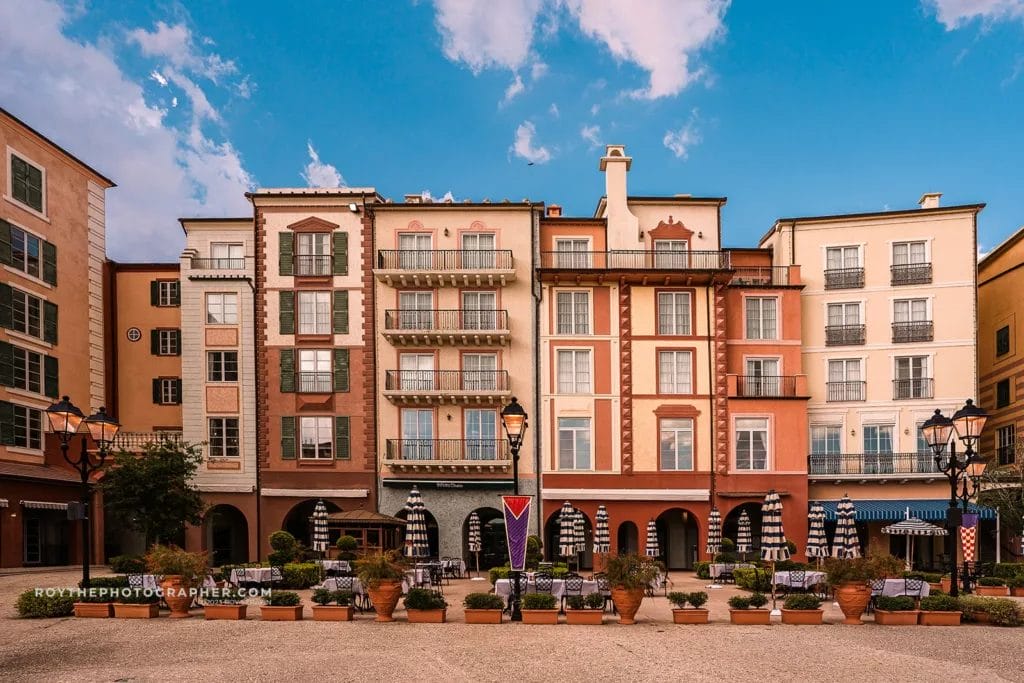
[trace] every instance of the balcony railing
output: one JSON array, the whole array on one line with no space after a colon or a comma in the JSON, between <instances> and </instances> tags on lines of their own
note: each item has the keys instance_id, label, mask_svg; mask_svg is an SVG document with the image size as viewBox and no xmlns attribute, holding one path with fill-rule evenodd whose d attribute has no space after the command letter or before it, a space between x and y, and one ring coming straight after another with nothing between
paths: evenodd
<instances>
[{"instance_id":1,"label":"balcony railing","mask_svg":"<svg viewBox=\"0 0 1024 683\"><path fill-rule=\"evenodd\" d=\"M796 376L737 376L737 396L749 398L764 397L769 398L776 397L796 397Z\"/></svg>"},{"instance_id":2,"label":"balcony railing","mask_svg":"<svg viewBox=\"0 0 1024 683\"><path fill-rule=\"evenodd\" d=\"M179 444L183 443L183 433L180 431L166 430L168 431L144 432L118 432L115 437L113 445L114 449L135 450L139 450L146 446L151 444L156 445L166 442L173 444Z\"/></svg>"},{"instance_id":3,"label":"balcony railing","mask_svg":"<svg viewBox=\"0 0 1024 683\"><path fill-rule=\"evenodd\" d=\"M756 267L740 266L735 268L735 273L729 283L733 286L760 286L764 287L777 286L784 286L789 284L789 268L784 266L779 267L775 266Z\"/></svg>"},{"instance_id":4,"label":"balcony railing","mask_svg":"<svg viewBox=\"0 0 1024 683\"><path fill-rule=\"evenodd\" d=\"M893 400L914 399L928 399L933 398L933 378L909 378L907 379L899 379L893 380Z\"/></svg>"},{"instance_id":5,"label":"balcony railing","mask_svg":"<svg viewBox=\"0 0 1024 683\"><path fill-rule=\"evenodd\" d=\"M865 344L866 336L866 327L863 323L853 325L827 325L825 329L826 333L826 346L853 345L861 345Z\"/></svg>"},{"instance_id":6,"label":"balcony railing","mask_svg":"<svg viewBox=\"0 0 1024 683\"><path fill-rule=\"evenodd\" d=\"M862 401L866 401L866 383L863 381L834 381L826 383L826 400L829 402L839 402Z\"/></svg>"},{"instance_id":7,"label":"balcony railing","mask_svg":"<svg viewBox=\"0 0 1024 683\"><path fill-rule=\"evenodd\" d=\"M649 250L618 250L593 252L585 251L550 251L541 253L541 269L596 270L722 270L730 268L730 253L723 251L694 251L676 252Z\"/></svg>"},{"instance_id":8,"label":"balcony railing","mask_svg":"<svg viewBox=\"0 0 1024 683\"><path fill-rule=\"evenodd\" d=\"M330 372L300 372L296 372L296 389L298 393L333 393L333 374Z\"/></svg>"},{"instance_id":9,"label":"balcony railing","mask_svg":"<svg viewBox=\"0 0 1024 683\"><path fill-rule=\"evenodd\" d=\"M914 321L912 322L897 322L892 324L892 339L893 343L921 342L928 342L933 340L933 321Z\"/></svg>"},{"instance_id":10,"label":"balcony railing","mask_svg":"<svg viewBox=\"0 0 1024 683\"><path fill-rule=\"evenodd\" d=\"M810 475L890 475L935 474L939 473L932 453L872 453L850 454L809 454L808 459L808 471Z\"/></svg>"},{"instance_id":11,"label":"balcony railing","mask_svg":"<svg viewBox=\"0 0 1024 683\"><path fill-rule=\"evenodd\" d=\"M191 257L191 268L195 270L245 270L246 258L219 258Z\"/></svg>"},{"instance_id":12,"label":"balcony railing","mask_svg":"<svg viewBox=\"0 0 1024 683\"><path fill-rule=\"evenodd\" d=\"M312 255L298 254L294 256L294 274L300 276L327 276L332 274L333 270L333 255Z\"/></svg>"},{"instance_id":13,"label":"balcony railing","mask_svg":"<svg viewBox=\"0 0 1024 683\"><path fill-rule=\"evenodd\" d=\"M503 472L509 469L511 462L507 441L503 439L478 439L388 439L385 444L385 462L392 470L403 471L428 471Z\"/></svg>"},{"instance_id":14,"label":"balcony railing","mask_svg":"<svg viewBox=\"0 0 1024 683\"><path fill-rule=\"evenodd\" d=\"M377 268L386 270L429 271L494 270L511 270L514 266L512 250L379 250Z\"/></svg>"},{"instance_id":15,"label":"balcony railing","mask_svg":"<svg viewBox=\"0 0 1024 683\"><path fill-rule=\"evenodd\" d=\"M839 289L864 288L864 267L856 268L825 269L825 289Z\"/></svg>"},{"instance_id":16,"label":"balcony railing","mask_svg":"<svg viewBox=\"0 0 1024 683\"><path fill-rule=\"evenodd\" d=\"M401 310L392 309L385 311L385 330L446 331L454 332L504 330L508 329L508 310L471 310L451 309Z\"/></svg>"},{"instance_id":17,"label":"balcony railing","mask_svg":"<svg viewBox=\"0 0 1024 683\"><path fill-rule=\"evenodd\" d=\"M932 263L911 263L909 264L900 264L891 266L891 285L928 284L932 282Z\"/></svg>"},{"instance_id":18,"label":"balcony railing","mask_svg":"<svg viewBox=\"0 0 1024 683\"><path fill-rule=\"evenodd\" d=\"M385 391L430 391L473 392L507 391L509 387L508 371L502 370L464 371L447 370L387 370L385 380Z\"/></svg>"}]
</instances>

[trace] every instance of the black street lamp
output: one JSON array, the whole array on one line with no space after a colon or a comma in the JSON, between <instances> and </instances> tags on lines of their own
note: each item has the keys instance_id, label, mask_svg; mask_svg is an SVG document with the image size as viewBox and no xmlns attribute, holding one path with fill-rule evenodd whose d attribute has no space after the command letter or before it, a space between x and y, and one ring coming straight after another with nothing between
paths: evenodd
<instances>
[{"instance_id":1,"label":"black street lamp","mask_svg":"<svg viewBox=\"0 0 1024 683\"><path fill-rule=\"evenodd\" d=\"M519 454L528 424L528 415L515 397L511 397L511 402L501 410L501 418L509 443L513 465L513 493L519 495ZM512 605L510 621L521 621L522 617L520 605L521 591L519 571L511 571L512 587Z\"/></svg>"},{"instance_id":2,"label":"black street lamp","mask_svg":"<svg viewBox=\"0 0 1024 683\"><path fill-rule=\"evenodd\" d=\"M82 588L88 587L90 581L89 566L92 555L92 547L89 508L91 493L90 475L102 467L119 428L119 424L107 415L103 406L94 414L86 418L80 410L70 402L69 397L63 396L61 401L50 406L46 411L52 432L57 434L64 459L79 472L81 479L81 495L80 493L82 536ZM69 455L70 442L78 432L83 422L86 426L90 435L97 445L95 462L87 448L87 440L84 435L81 441L81 454L75 459Z\"/></svg>"},{"instance_id":3,"label":"black street lamp","mask_svg":"<svg viewBox=\"0 0 1024 683\"><path fill-rule=\"evenodd\" d=\"M953 536L951 558L951 584L950 595L955 597L959 595L958 582L957 542L963 514L969 510L968 503L978 492L980 479L988 463L974 450L988 416L984 410L974 405L972 400L968 399L963 407L954 414L952 419L945 417L939 410L922 425L921 429L927 443L933 451L937 468L946 475L950 485L950 496L947 514L947 528ZM956 450L957 438L964 444L965 450L962 458L958 458ZM969 581L964 581L964 593L970 593Z\"/></svg>"}]
</instances>

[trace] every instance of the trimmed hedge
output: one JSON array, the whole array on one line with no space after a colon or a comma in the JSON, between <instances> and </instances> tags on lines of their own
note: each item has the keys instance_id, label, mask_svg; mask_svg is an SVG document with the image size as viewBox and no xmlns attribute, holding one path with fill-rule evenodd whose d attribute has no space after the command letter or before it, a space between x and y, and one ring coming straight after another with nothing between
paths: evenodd
<instances>
[{"instance_id":1,"label":"trimmed hedge","mask_svg":"<svg viewBox=\"0 0 1024 683\"><path fill-rule=\"evenodd\" d=\"M55 618L73 615L75 598L70 592L61 591L54 595L41 594L37 595L35 589L31 589L20 594L15 605L20 618Z\"/></svg>"},{"instance_id":2,"label":"trimmed hedge","mask_svg":"<svg viewBox=\"0 0 1024 683\"><path fill-rule=\"evenodd\" d=\"M114 573L123 574L141 574L146 572L146 566L144 558L140 556L130 555L119 555L110 558L109 563L109 567Z\"/></svg>"},{"instance_id":3,"label":"trimmed hedge","mask_svg":"<svg viewBox=\"0 0 1024 683\"><path fill-rule=\"evenodd\" d=\"M699 561L694 563L694 568L697 578L707 580L711 579L710 572L710 562L704 561Z\"/></svg>"},{"instance_id":4,"label":"trimmed hedge","mask_svg":"<svg viewBox=\"0 0 1024 683\"><path fill-rule=\"evenodd\" d=\"M736 568L734 571L734 577L737 586L747 590L759 592L770 592L772 587L770 570L755 568Z\"/></svg>"},{"instance_id":5,"label":"trimmed hedge","mask_svg":"<svg viewBox=\"0 0 1024 683\"><path fill-rule=\"evenodd\" d=\"M1024 576L1024 563L1017 562L1019 563L998 563L993 566L993 575L1005 579L1020 576Z\"/></svg>"},{"instance_id":6,"label":"trimmed hedge","mask_svg":"<svg viewBox=\"0 0 1024 683\"><path fill-rule=\"evenodd\" d=\"M321 581L321 569L320 565L313 563L289 563L284 565L282 569L283 575L283 581L277 586L281 588L298 589L304 589L313 586Z\"/></svg>"},{"instance_id":7,"label":"trimmed hedge","mask_svg":"<svg viewBox=\"0 0 1024 683\"><path fill-rule=\"evenodd\" d=\"M916 602L914 598L909 596L878 596L876 600L876 609L886 611L913 611L916 607Z\"/></svg>"},{"instance_id":8,"label":"trimmed hedge","mask_svg":"<svg viewBox=\"0 0 1024 683\"><path fill-rule=\"evenodd\" d=\"M983 613L989 615L989 623L1000 626L1013 627L1021 626L1024 622L1024 605L1012 599L968 595L960 597L960 603L963 613L963 619L967 621L974 621L975 613Z\"/></svg>"}]
</instances>

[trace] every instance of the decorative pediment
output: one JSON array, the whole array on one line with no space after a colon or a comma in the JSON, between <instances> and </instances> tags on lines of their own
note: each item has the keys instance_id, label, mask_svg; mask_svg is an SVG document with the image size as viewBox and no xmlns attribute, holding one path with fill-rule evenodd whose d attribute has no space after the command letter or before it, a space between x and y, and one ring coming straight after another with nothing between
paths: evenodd
<instances>
[{"instance_id":1,"label":"decorative pediment","mask_svg":"<svg viewBox=\"0 0 1024 683\"><path fill-rule=\"evenodd\" d=\"M680 221L673 221L673 217L670 214L667 221L662 221L653 229L648 232L652 239L665 239L686 240L688 245L692 245L691 238L695 231L690 230Z\"/></svg>"},{"instance_id":2,"label":"decorative pediment","mask_svg":"<svg viewBox=\"0 0 1024 683\"><path fill-rule=\"evenodd\" d=\"M299 221L286 226L287 229L299 232L328 232L339 229L339 225L315 216L310 216Z\"/></svg>"},{"instance_id":3,"label":"decorative pediment","mask_svg":"<svg viewBox=\"0 0 1024 683\"><path fill-rule=\"evenodd\" d=\"M701 413L698 409L691 405L667 404L662 404L653 411L656 416L660 418L697 418Z\"/></svg>"}]
</instances>

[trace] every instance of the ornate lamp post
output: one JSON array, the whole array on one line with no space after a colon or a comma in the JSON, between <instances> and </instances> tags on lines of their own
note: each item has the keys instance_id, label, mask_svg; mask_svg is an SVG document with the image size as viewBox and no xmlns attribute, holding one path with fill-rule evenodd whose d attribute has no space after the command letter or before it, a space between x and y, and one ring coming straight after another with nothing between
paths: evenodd
<instances>
[{"instance_id":1,"label":"ornate lamp post","mask_svg":"<svg viewBox=\"0 0 1024 683\"><path fill-rule=\"evenodd\" d=\"M963 513L968 510L968 502L979 491L979 481L985 470L987 462L974 450L988 416L982 409L974 405L972 400L968 399L963 407L954 414L952 419L946 417L937 409L934 415L925 422L921 428L926 441L933 451L937 468L946 475L950 485L949 508L947 512L947 527L953 536L953 548L951 554L951 585L950 594L955 597L958 593L957 539ZM959 458L956 451L956 440L963 442L965 453ZM964 591L969 592L969 585L965 582ZM959 510L958 503L963 507Z\"/></svg>"},{"instance_id":2,"label":"ornate lamp post","mask_svg":"<svg viewBox=\"0 0 1024 683\"><path fill-rule=\"evenodd\" d=\"M501 410L501 418L507 436L512 457L513 469L513 493L519 495L519 454L528 424L528 415L515 397L511 397L511 402ZM521 595L520 584L520 572L515 570L511 573L512 587L512 606L510 620L515 621L521 621L520 599Z\"/></svg>"},{"instance_id":3,"label":"ornate lamp post","mask_svg":"<svg viewBox=\"0 0 1024 683\"><path fill-rule=\"evenodd\" d=\"M59 438L63 458L80 473L81 487L80 499L81 503L82 565L82 587L88 587L90 579L89 574L89 566L92 555L92 546L89 507L91 492L90 475L102 467L119 428L119 424L107 415L103 406L94 414L86 418L80 410L70 402L69 397L65 396L59 402L52 405L46 410L51 430ZM97 445L95 461L87 448L87 438L83 435L81 442L81 453L76 459L69 455L70 443L83 423L87 426L89 434Z\"/></svg>"}]
</instances>

